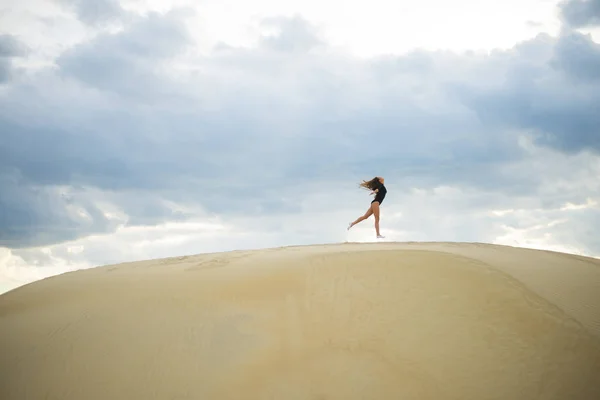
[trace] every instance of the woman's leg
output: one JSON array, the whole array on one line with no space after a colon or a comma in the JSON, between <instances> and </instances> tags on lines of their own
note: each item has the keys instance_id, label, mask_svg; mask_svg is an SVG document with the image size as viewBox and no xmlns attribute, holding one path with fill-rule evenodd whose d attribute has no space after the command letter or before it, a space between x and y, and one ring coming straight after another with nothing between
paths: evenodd
<instances>
[{"instance_id":1,"label":"woman's leg","mask_svg":"<svg viewBox=\"0 0 600 400\"><path fill-rule=\"evenodd\" d=\"M379 218L380 220L380 205L378 201L374 201L371 205L375 219L375 228L377 236L380 237Z\"/></svg>"},{"instance_id":2,"label":"woman's leg","mask_svg":"<svg viewBox=\"0 0 600 400\"><path fill-rule=\"evenodd\" d=\"M348 229L349 229L360 222L369 218L373 213L373 209L372 204L367 211L366 210L365 214L356 219L356 220L349 225Z\"/></svg>"}]
</instances>

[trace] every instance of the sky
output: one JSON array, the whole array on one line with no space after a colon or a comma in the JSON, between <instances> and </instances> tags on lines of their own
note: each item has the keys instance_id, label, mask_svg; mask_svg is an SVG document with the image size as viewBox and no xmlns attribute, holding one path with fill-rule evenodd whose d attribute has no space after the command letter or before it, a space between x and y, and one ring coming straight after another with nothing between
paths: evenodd
<instances>
[{"instance_id":1,"label":"sky","mask_svg":"<svg viewBox=\"0 0 600 400\"><path fill-rule=\"evenodd\" d=\"M0 293L67 271L129 261L233 250L309 244L376 241L372 218L346 231L348 223L367 211L371 198L357 183L375 176L385 176L388 194L381 208L381 229L386 241L452 241L493 243L600 257L600 0L371 1L351 4L340 0L321 1L161 0L6 0L0 6Z\"/></svg>"}]
</instances>

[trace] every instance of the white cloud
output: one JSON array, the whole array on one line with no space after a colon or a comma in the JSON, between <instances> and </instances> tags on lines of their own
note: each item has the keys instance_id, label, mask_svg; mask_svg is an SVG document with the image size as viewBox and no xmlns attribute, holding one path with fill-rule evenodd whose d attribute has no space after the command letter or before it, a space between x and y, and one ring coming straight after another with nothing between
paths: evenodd
<instances>
[{"instance_id":1,"label":"white cloud","mask_svg":"<svg viewBox=\"0 0 600 400\"><path fill-rule=\"evenodd\" d=\"M316 23L327 42L356 56L367 57L383 54L400 53L415 49L466 51L476 49L511 48L516 42L533 37L538 31L532 29L530 21L535 19L550 34L556 34L560 26L554 7L545 0L510 0L499 2L494 0L445 2L440 0L406 1L372 0L368 4L337 1L297 0L284 1L260 0L250 2L239 0L204 0L200 2L189 0L126 0L119 3L111 1L63 0L57 1L25 0L11 1L0 21L3 29L20 36L37 48L35 58L40 65L75 43L88 39L97 33L97 27L87 27L76 19L76 13L80 12L84 22L89 21L92 12L102 17L118 3L125 12L142 13L153 11L163 13L175 8L183 7L196 10L196 15L185 23L196 39L199 49L206 52L221 41L235 46L251 47L264 29L260 22L263 18L298 15Z\"/></svg>"},{"instance_id":2,"label":"white cloud","mask_svg":"<svg viewBox=\"0 0 600 400\"><path fill-rule=\"evenodd\" d=\"M598 204L598 202L592 199L588 198L587 198L585 203L581 204L574 204L569 202L568 201L566 205L561 208L561 211L570 210L578 210L592 208L597 208Z\"/></svg>"},{"instance_id":3,"label":"white cloud","mask_svg":"<svg viewBox=\"0 0 600 400\"><path fill-rule=\"evenodd\" d=\"M297 14L318 24L328 42L358 56L371 56L379 54L401 53L414 49L444 49L458 51L477 49L508 48L513 46L515 42L531 37L535 34L527 22L532 19L543 22L549 33L557 33L559 26L553 7L543 0L513 0L500 2L491 0L477 1L462 0L453 2L434 0L418 1L404 1L372 0L368 4L336 1L294 0L283 2L264 0L245 2L234 0L206 0L199 7L204 16L201 32L235 45L250 46L255 31L245 28L246 21L256 21L260 18L277 15L291 16ZM161 4L155 0L154 5Z\"/></svg>"}]
</instances>

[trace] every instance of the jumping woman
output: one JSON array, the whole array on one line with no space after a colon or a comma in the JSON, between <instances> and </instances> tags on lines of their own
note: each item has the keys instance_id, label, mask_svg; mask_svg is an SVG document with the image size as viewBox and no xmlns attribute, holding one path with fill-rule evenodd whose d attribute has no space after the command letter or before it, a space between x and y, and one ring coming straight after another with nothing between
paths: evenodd
<instances>
[{"instance_id":1,"label":"jumping woman","mask_svg":"<svg viewBox=\"0 0 600 400\"><path fill-rule=\"evenodd\" d=\"M366 213L349 224L348 230L360 222L367 219L373 214L375 218L375 227L377 238L385 238L380 233L379 225L380 213L380 206L386 196L387 190L384 185L384 177L376 177L369 181L363 181L359 186L363 188L371 191L370 195L375 194L375 197Z\"/></svg>"}]
</instances>

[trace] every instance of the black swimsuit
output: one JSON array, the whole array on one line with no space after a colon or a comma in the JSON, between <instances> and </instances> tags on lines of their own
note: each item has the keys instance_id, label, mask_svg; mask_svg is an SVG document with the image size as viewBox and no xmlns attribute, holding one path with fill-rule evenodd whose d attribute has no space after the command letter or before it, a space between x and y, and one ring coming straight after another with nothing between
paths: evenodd
<instances>
[{"instance_id":1,"label":"black swimsuit","mask_svg":"<svg viewBox=\"0 0 600 400\"><path fill-rule=\"evenodd\" d=\"M387 190L383 184L379 183L377 187L374 189L378 189L378 191L376 194L374 199L371 203L375 202L376 200L381 205L387 193Z\"/></svg>"}]
</instances>

